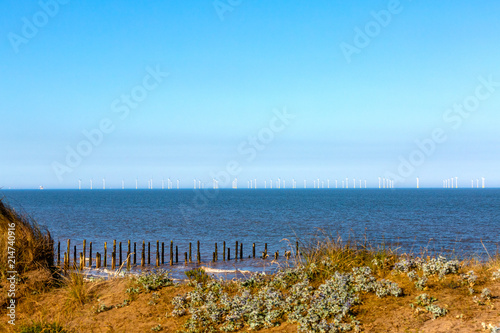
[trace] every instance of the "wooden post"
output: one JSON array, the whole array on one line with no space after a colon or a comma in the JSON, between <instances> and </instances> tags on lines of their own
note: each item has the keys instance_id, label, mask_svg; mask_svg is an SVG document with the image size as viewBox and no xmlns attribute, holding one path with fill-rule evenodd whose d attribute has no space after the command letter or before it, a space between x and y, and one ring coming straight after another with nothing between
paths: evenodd
<instances>
[{"instance_id":1,"label":"wooden post","mask_svg":"<svg viewBox=\"0 0 500 333\"><path fill-rule=\"evenodd\" d=\"M57 266L60 266L60 241L58 241L57 257Z\"/></svg>"},{"instance_id":2,"label":"wooden post","mask_svg":"<svg viewBox=\"0 0 500 333\"><path fill-rule=\"evenodd\" d=\"M212 261L215 262L216 261L215 258L216 260L216 255L214 251L213 254L213 256Z\"/></svg>"},{"instance_id":3,"label":"wooden post","mask_svg":"<svg viewBox=\"0 0 500 333\"><path fill-rule=\"evenodd\" d=\"M170 266L173 266L173 242L171 239L170 248Z\"/></svg>"},{"instance_id":4,"label":"wooden post","mask_svg":"<svg viewBox=\"0 0 500 333\"><path fill-rule=\"evenodd\" d=\"M253 243L252 246L252 257L255 258L256 250L255 243Z\"/></svg>"},{"instance_id":5,"label":"wooden post","mask_svg":"<svg viewBox=\"0 0 500 333\"><path fill-rule=\"evenodd\" d=\"M130 263L127 263L128 266L131 266L131 260L133 258L130 258L132 252L131 249L131 244L130 240L128 240L127 253L127 260L130 261Z\"/></svg>"},{"instance_id":6,"label":"wooden post","mask_svg":"<svg viewBox=\"0 0 500 333\"><path fill-rule=\"evenodd\" d=\"M131 271L131 244L130 240L128 240L127 255L127 270Z\"/></svg>"},{"instance_id":7,"label":"wooden post","mask_svg":"<svg viewBox=\"0 0 500 333\"><path fill-rule=\"evenodd\" d=\"M74 255L73 266L75 270L77 267L77 248L75 244L74 249Z\"/></svg>"},{"instance_id":8,"label":"wooden post","mask_svg":"<svg viewBox=\"0 0 500 333\"><path fill-rule=\"evenodd\" d=\"M299 253L299 243L300 242L296 241L296 254L298 257Z\"/></svg>"},{"instance_id":9,"label":"wooden post","mask_svg":"<svg viewBox=\"0 0 500 333\"><path fill-rule=\"evenodd\" d=\"M136 257L137 252L136 247L136 242L134 242L134 249L133 260L133 264L134 266L137 265L137 260L136 262L137 256Z\"/></svg>"},{"instance_id":10,"label":"wooden post","mask_svg":"<svg viewBox=\"0 0 500 333\"><path fill-rule=\"evenodd\" d=\"M67 242L67 262L68 268L69 270L70 258L71 249L70 244L70 239L68 239Z\"/></svg>"},{"instance_id":11,"label":"wooden post","mask_svg":"<svg viewBox=\"0 0 500 333\"><path fill-rule=\"evenodd\" d=\"M144 267L145 265L145 241L143 241L142 246L142 250L141 263L141 267Z\"/></svg>"},{"instance_id":12,"label":"wooden post","mask_svg":"<svg viewBox=\"0 0 500 333\"><path fill-rule=\"evenodd\" d=\"M112 255L111 262L111 266L112 270L115 270L116 266L116 252L113 252Z\"/></svg>"},{"instance_id":13,"label":"wooden post","mask_svg":"<svg viewBox=\"0 0 500 333\"><path fill-rule=\"evenodd\" d=\"M244 244L240 243L240 260L244 259L243 258L243 245Z\"/></svg>"},{"instance_id":14,"label":"wooden post","mask_svg":"<svg viewBox=\"0 0 500 333\"><path fill-rule=\"evenodd\" d=\"M151 248L150 246L150 242L148 242L148 253L147 264L149 265L151 264L150 259L150 252Z\"/></svg>"},{"instance_id":15,"label":"wooden post","mask_svg":"<svg viewBox=\"0 0 500 333\"><path fill-rule=\"evenodd\" d=\"M96 252L96 269L99 269L101 265L101 260L100 253L98 252Z\"/></svg>"},{"instance_id":16,"label":"wooden post","mask_svg":"<svg viewBox=\"0 0 500 333\"><path fill-rule=\"evenodd\" d=\"M159 267L160 265L160 253L159 242L157 239L156 246L156 267Z\"/></svg>"},{"instance_id":17,"label":"wooden post","mask_svg":"<svg viewBox=\"0 0 500 333\"><path fill-rule=\"evenodd\" d=\"M83 262L85 263L86 257L86 241L84 238L83 243ZM84 263L83 267L85 267L85 265Z\"/></svg>"},{"instance_id":18,"label":"wooden post","mask_svg":"<svg viewBox=\"0 0 500 333\"><path fill-rule=\"evenodd\" d=\"M84 266L84 257L82 252L80 252L80 260L79 267L81 271L83 270Z\"/></svg>"},{"instance_id":19,"label":"wooden post","mask_svg":"<svg viewBox=\"0 0 500 333\"><path fill-rule=\"evenodd\" d=\"M192 261L192 244L190 241L189 246L189 263L193 262Z\"/></svg>"},{"instance_id":20,"label":"wooden post","mask_svg":"<svg viewBox=\"0 0 500 333\"><path fill-rule=\"evenodd\" d=\"M64 253L64 267L63 265L64 269L67 269L67 256L65 251Z\"/></svg>"},{"instance_id":21,"label":"wooden post","mask_svg":"<svg viewBox=\"0 0 500 333\"><path fill-rule=\"evenodd\" d=\"M107 242L104 242L104 256L103 265L106 269L107 265Z\"/></svg>"},{"instance_id":22,"label":"wooden post","mask_svg":"<svg viewBox=\"0 0 500 333\"><path fill-rule=\"evenodd\" d=\"M201 262L200 247L200 241L197 241L197 261L199 265Z\"/></svg>"},{"instance_id":23,"label":"wooden post","mask_svg":"<svg viewBox=\"0 0 500 333\"><path fill-rule=\"evenodd\" d=\"M119 266L123 265L122 264L122 242L119 242Z\"/></svg>"},{"instance_id":24,"label":"wooden post","mask_svg":"<svg viewBox=\"0 0 500 333\"><path fill-rule=\"evenodd\" d=\"M89 258L88 267L91 268L92 268L92 242L90 242L89 245Z\"/></svg>"},{"instance_id":25,"label":"wooden post","mask_svg":"<svg viewBox=\"0 0 500 333\"><path fill-rule=\"evenodd\" d=\"M236 241L235 246L235 260L239 259L238 258L238 241Z\"/></svg>"},{"instance_id":26,"label":"wooden post","mask_svg":"<svg viewBox=\"0 0 500 333\"><path fill-rule=\"evenodd\" d=\"M213 261L217 261L218 259L218 252L217 243L215 243L215 253L214 251L215 255L215 260Z\"/></svg>"},{"instance_id":27,"label":"wooden post","mask_svg":"<svg viewBox=\"0 0 500 333\"><path fill-rule=\"evenodd\" d=\"M142 246L141 261L141 267L144 267L145 263L145 241L143 241Z\"/></svg>"},{"instance_id":28,"label":"wooden post","mask_svg":"<svg viewBox=\"0 0 500 333\"><path fill-rule=\"evenodd\" d=\"M226 259L226 243L227 242L223 241L223 261L227 260Z\"/></svg>"},{"instance_id":29,"label":"wooden post","mask_svg":"<svg viewBox=\"0 0 500 333\"><path fill-rule=\"evenodd\" d=\"M161 264L163 265L165 263L164 258L164 242L162 242L161 245L162 245L161 258Z\"/></svg>"},{"instance_id":30,"label":"wooden post","mask_svg":"<svg viewBox=\"0 0 500 333\"><path fill-rule=\"evenodd\" d=\"M178 246L176 246L175 249L175 254L176 258L175 262L178 263Z\"/></svg>"},{"instance_id":31,"label":"wooden post","mask_svg":"<svg viewBox=\"0 0 500 333\"><path fill-rule=\"evenodd\" d=\"M227 251L227 260L230 261L230 249L228 246Z\"/></svg>"},{"instance_id":32,"label":"wooden post","mask_svg":"<svg viewBox=\"0 0 500 333\"><path fill-rule=\"evenodd\" d=\"M116 240L113 240L113 251L111 251L116 253Z\"/></svg>"},{"instance_id":33,"label":"wooden post","mask_svg":"<svg viewBox=\"0 0 500 333\"><path fill-rule=\"evenodd\" d=\"M188 253L186 252L184 253L185 259L185 264L187 267L188 263Z\"/></svg>"}]
</instances>

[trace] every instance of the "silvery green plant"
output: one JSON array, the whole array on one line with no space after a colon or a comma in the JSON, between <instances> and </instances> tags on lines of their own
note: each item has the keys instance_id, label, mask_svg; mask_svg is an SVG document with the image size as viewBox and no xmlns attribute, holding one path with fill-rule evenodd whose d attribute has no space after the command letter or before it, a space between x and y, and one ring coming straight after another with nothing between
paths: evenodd
<instances>
[{"instance_id":1,"label":"silvery green plant","mask_svg":"<svg viewBox=\"0 0 500 333\"><path fill-rule=\"evenodd\" d=\"M492 273L492 279L493 281L498 280L500 280L500 269L498 269L498 270Z\"/></svg>"}]
</instances>

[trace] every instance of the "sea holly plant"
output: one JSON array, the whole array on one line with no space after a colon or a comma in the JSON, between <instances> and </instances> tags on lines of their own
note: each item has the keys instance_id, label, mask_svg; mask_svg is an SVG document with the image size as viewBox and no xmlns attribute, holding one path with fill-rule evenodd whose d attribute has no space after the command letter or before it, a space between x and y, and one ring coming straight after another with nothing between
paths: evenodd
<instances>
[{"instance_id":1,"label":"sea holly plant","mask_svg":"<svg viewBox=\"0 0 500 333\"><path fill-rule=\"evenodd\" d=\"M174 308L171 315L178 316L190 315L185 327L189 333L210 328L228 332L244 329L256 330L275 327L286 321L297 324L300 332L328 332L353 330L359 331L360 327L352 312L352 307L360 302L360 293L374 293L379 297L393 296L397 297L402 295L402 289L396 284L387 280L377 281L368 267L355 268L349 273L336 272L316 288L311 285L309 277L314 274L314 269L301 267L281 271L269 278L256 274L245 281L239 282L238 292L231 296L223 290L227 281L213 280L203 284L197 284L194 290L183 295L177 296L172 300Z\"/></svg>"}]
</instances>

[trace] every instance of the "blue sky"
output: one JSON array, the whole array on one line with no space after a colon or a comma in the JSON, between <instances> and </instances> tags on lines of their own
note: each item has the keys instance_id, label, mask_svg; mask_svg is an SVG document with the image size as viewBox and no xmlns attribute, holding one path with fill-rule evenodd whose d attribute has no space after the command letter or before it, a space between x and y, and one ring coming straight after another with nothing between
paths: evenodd
<instances>
[{"instance_id":1,"label":"blue sky","mask_svg":"<svg viewBox=\"0 0 500 333\"><path fill-rule=\"evenodd\" d=\"M137 177L142 188L152 176L157 186L162 178L180 179L183 186L190 187L194 178L210 183L213 175L228 172L227 163L235 160L240 167L233 173L245 186L247 179L310 179L341 179L348 178L367 179L369 186L378 186L377 177L386 175L396 180L398 187L413 187L418 175L422 186L442 186L442 179L459 176L460 186L470 186L470 179L486 177L488 186L500 186L499 167L500 81L498 59L500 3L459 1L424 2L420 1L226 1L68 1L44 0L40 1L5 1L0 4L1 56L0 105L0 188L75 188L80 178L87 188L89 180L106 178L108 187L134 186ZM249 137L264 138L278 112L294 115L256 147ZM439 140L430 151L423 151L414 141L429 140L436 129L443 130ZM97 130L104 119L107 131L92 144L81 132ZM91 147L74 163L67 163L69 149L75 150ZM123 95L141 96L139 101L125 113ZM467 102L472 103L466 117L448 109ZM151 72L169 73L154 81ZM357 52L345 56L346 44ZM410 163L410 171L401 172L404 163ZM144 79L150 89L144 90Z\"/></svg>"}]
</instances>

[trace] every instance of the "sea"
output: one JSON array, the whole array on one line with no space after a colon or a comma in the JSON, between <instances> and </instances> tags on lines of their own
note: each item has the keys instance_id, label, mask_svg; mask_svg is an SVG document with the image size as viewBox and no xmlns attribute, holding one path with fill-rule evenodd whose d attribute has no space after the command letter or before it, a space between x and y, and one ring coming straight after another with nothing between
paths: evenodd
<instances>
[{"instance_id":1,"label":"sea","mask_svg":"<svg viewBox=\"0 0 500 333\"><path fill-rule=\"evenodd\" d=\"M286 250L295 253L296 241L302 246L313 246L326 238L355 242L374 248L389 247L400 253L443 255L454 258L475 257L485 259L498 253L500 240L500 189L291 189L145 190L126 189L122 190L0 190L0 197L19 212L30 216L49 231L56 243L61 242L61 252L65 251L67 239L81 251L83 240L93 243L93 252L103 252L104 241L108 243L108 250L114 240L121 242L125 252L128 239L141 250L143 241L150 242L153 262L157 241L165 244L165 258L169 256L170 241L177 247L179 252L178 272L183 272L187 268L182 264L190 242L193 249L193 260L196 254L196 243L200 242L201 259L212 273L229 275L239 272L270 271L283 265L292 265L283 256ZM234 261L234 250L236 241L243 245L244 260ZM232 261L222 261L222 242L232 251ZM218 247L219 259L216 263L212 262L216 242ZM264 261L261 257L267 243L269 257ZM253 242L256 248L256 259L251 258ZM271 260L277 250L280 255L277 261Z\"/></svg>"}]
</instances>

